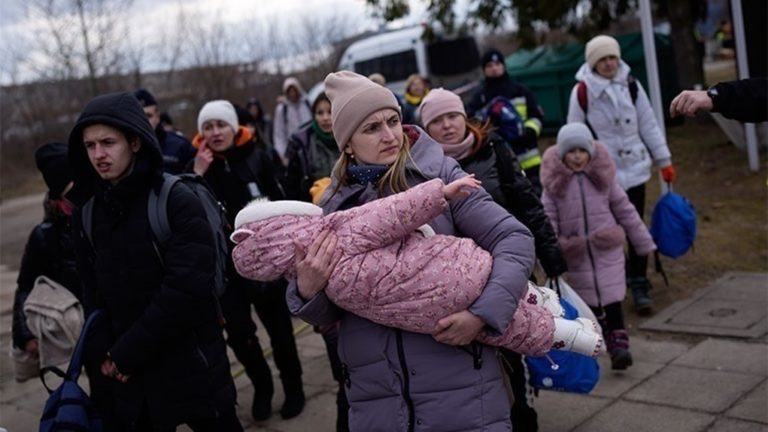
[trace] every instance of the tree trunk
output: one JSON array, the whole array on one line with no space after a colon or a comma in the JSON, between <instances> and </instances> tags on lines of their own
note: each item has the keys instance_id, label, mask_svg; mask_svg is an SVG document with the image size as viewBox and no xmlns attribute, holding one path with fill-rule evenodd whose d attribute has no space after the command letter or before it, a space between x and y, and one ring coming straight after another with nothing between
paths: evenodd
<instances>
[{"instance_id":1,"label":"tree trunk","mask_svg":"<svg viewBox=\"0 0 768 432\"><path fill-rule=\"evenodd\" d=\"M694 84L704 84L703 66L702 59L697 48L697 43L694 33L694 19L693 12L691 8L691 2L687 1L669 1L667 4L670 23L671 25L671 35L678 75L679 83L682 89L689 89L693 88Z\"/></svg>"}]
</instances>

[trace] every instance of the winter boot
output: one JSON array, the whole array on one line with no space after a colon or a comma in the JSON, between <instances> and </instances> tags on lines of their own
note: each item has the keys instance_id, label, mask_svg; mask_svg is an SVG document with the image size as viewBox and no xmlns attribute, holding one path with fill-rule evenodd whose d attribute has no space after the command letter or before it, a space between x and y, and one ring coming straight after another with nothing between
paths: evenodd
<instances>
[{"instance_id":1,"label":"winter boot","mask_svg":"<svg viewBox=\"0 0 768 432\"><path fill-rule=\"evenodd\" d=\"M286 377L282 379L285 396L285 400L281 409L280 412L283 419L289 419L298 416L303 410L305 403L305 396L303 390L301 375Z\"/></svg>"},{"instance_id":2,"label":"winter boot","mask_svg":"<svg viewBox=\"0 0 768 432\"><path fill-rule=\"evenodd\" d=\"M631 353L629 351L629 340L627 332L624 330L612 330L607 336L607 346L611 359L611 367L615 370L624 370L633 364Z\"/></svg>"},{"instance_id":3,"label":"winter boot","mask_svg":"<svg viewBox=\"0 0 768 432\"><path fill-rule=\"evenodd\" d=\"M640 315L649 315L652 311L652 300L649 295L650 283L646 277L632 277L628 279L628 284L633 295L635 311Z\"/></svg>"}]
</instances>

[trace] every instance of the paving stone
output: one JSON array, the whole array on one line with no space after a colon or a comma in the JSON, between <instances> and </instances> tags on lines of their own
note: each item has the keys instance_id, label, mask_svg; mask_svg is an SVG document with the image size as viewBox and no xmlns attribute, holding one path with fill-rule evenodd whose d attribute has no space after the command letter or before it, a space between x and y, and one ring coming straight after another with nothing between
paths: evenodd
<instances>
[{"instance_id":1,"label":"paving stone","mask_svg":"<svg viewBox=\"0 0 768 432\"><path fill-rule=\"evenodd\" d=\"M630 339L630 349L634 360L644 362L666 364L690 350L692 345L687 343L679 342L657 340L639 335L632 335Z\"/></svg>"},{"instance_id":2,"label":"paving stone","mask_svg":"<svg viewBox=\"0 0 768 432\"><path fill-rule=\"evenodd\" d=\"M768 286L768 274L764 273L734 272L730 272L721 277L713 283L713 289L704 295L709 298L742 300L768 302L768 291L764 288Z\"/></svg>"},{"instance_id":3,"label":"paving stone","mask_svg":"<svg viewBox=\"0 0 768 432\"><path fill-rule=\"evenodd\" d=\"M689 306L670 320L669 323L673 325L687 325L709 327L721 327L727 329L749 329L765 319L767 312L765 302L744 300L742 301L711 298L702 298Z\"/></svg>"},{"instance_id":4,"label":"paving stone","mask_svg":"<svg viewBox=\"0 0 768 432\"><path fill-rule=\"evenodd\" d=\"M707 339L685 354L675 360L672 364L682 366L746 373L764 376L768 376L768 345L756 343L749 343L718 339Z\"/></svg>"},{"instance_id":5,"label":"paving stone","mask_svg":"<svg viewBox=\"0 0 768 432\"><path fill-rule=\"evenodd\" d=\"M22 431L33 431L38 429L40 413L33 413L21 408L10 405L0 405L0 426L11 432Z\"/></svg>"},{"instance_id":6,"label":"paving stone","mask_svg":"<svg viewBox=\"0 0 768 432\"><path fill-rule=\"evenodd\" d=\"M537 411L539 423L539 430L544 431L568 431L582 423L587 419L604 409L612 401L609 399L599 398L587 395L549 391L541 391L538 398L534 401L534 407Z\"/></svg>"},{"instance_id":7,"label":"paving stone","mask_svg":"<svg viewBox=\"0 0 768 432\"><path fill-rule=\"evenodd\" d=\"M630 389L647 379L664 366L660 364L636 361L635 360L633 366L623 371L615 371L610 369L610 359L606 357L601 357L599 361L601 374L600 380L595 388L590 394L592 396L616 398L625 393Z\"/></svg>"},{"instance_id":8,"label":"paving stone","mask_svg":"<svg viewBox=\"0 0 768 432\"><path fill-rule=\"evenodd\" d=\"M741 419L754 421L768 424L768 387L765 380L763 383L756 388L743 399L737 402L735 406L725 413L727 416Z\"/></svg>"},{"instance_id":9,"label":"paving stone","mask_svg":"<svg viewBox=\"0 0 768 432\"><path fill-rule=\"evenodd\" d=\"M737 400L753 389L763 379L755 376L729 372L687 368L675 366L668 366L659 373L630 391L623 396L625 399L700 410L716 413L722 412L732 405Z\"/></svg>"},{"instance_id":10,"label":"paving stone","mask_svg":"<svg viewBox=\"0 0 768 432\"><path fill-rule=\"evenodd\" d=\"M620 400L604 409L573 431L576 432L615 432L619 431L636 432L697 432L703 430L705 426L713 422L715 418L708 414L663 406L646 404ZM552 431L565 431L568 429L552 429Z\"/></svg>"},{"instance_id":11,"label":"paving stone","mask_svg":"<svg viewBox=\"0 0 768 432\"><path fill-rule=\"evenodd\" d=\"M705 431L709 432L766 432L768 428L763 424L724 418L716 421L710 428Z\"/></svg>"}]
</instances>

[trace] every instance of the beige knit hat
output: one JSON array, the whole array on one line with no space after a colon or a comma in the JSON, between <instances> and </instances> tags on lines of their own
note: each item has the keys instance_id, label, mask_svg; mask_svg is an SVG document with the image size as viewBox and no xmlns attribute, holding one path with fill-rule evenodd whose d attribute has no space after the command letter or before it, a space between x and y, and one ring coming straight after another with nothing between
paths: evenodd
<instances>
[{"instance_id":1,"label":"beige knit hat","mask_svg":"<svg viewBox=\"0 0 768 432\"><path fill-rule=\"evenodd\" d=\"M234 107L228 100L214 100L206 103L199 112L197 123L199 133L203 134L203 125L206 121L213 120L221 120L228 124L232 128L234 132L237 132L239 128L238 118Z\"/></svg>"},{"instance_id":2,"label":"beige knit hat","mask_svg":"<svg viewBox=\"0 0 768 432\"><path fill-rule=\"evenodd\" d=\"M585 53L585 59L591 69L594 69L595 66L601 58L612 55L621 58L621 53L619 45L616 39L610 36L600 35L593 38L586 44Z\"/></svg>"},{"instance_id":3,"label":"beige knit hat","mask_svg":"<svg viewBox=\"0 0 768 432\"><path fill-rule=\"evenodd\" d=\"M430 123L443 114L454 112L464 115L466 118L466 114L463 103L460 97L451 91L442 88L438 88L430 91L423 99L420 105L419 109L421 121L424 128L428 127Z\"/></svg>"},{"instance_id":4,"label":"beige knit hat","mask_svg":"<svg viewBox=\"0 0 768 432\"><path fill-rule=\"evenodd\" d=\"M382 109L389 108L393 109L402 117L400 107L392 91L373 82L364 76L348 71L340 71L329 74L325 79L325 91L331 102L333 133L340 150L343 151L357 128L369 115Z\"/></svg>"}]
</instances>

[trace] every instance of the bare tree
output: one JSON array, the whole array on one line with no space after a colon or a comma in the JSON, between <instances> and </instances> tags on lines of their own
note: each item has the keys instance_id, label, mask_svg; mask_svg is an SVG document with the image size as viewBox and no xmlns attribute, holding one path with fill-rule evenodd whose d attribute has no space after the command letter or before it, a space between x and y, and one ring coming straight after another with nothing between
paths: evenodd
<instances>
[{"instance_id":1,"label":"bare tree","mask_svg":"<svg viewBox=\"0 0 768 432\"><path fill-rule=\"evenodd\" d=\"M122 15L130 9L133 0L31 0L25 4L27 15L33 22L38 21L43 23L37 34L37 48L40 58L36 65L37 78L48 80L72 79L84 77L88 79L91 93L95 96L99 93L99 78L119 72L121 55L119 51L127 37L127 25Z\"/></svg>"}]
</instances>

